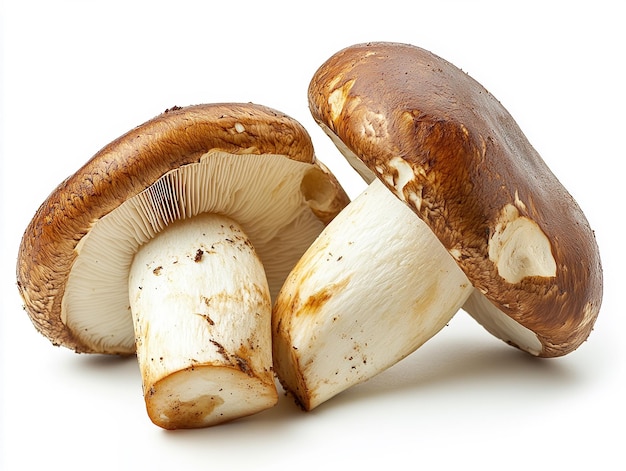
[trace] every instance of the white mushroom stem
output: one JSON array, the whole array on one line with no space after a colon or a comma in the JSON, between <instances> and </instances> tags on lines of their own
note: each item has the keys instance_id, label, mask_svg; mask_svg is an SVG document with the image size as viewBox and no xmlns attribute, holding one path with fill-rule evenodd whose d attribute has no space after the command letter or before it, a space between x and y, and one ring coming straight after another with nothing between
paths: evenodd
<instances>
[{"instance_id":1,"label":"white mushroom stem","mask_svg":"<svg viewBox=\"0 0 626 471\"><path fill-rule=\"evenodd\" d=\"M272 368L271 347L271 309L270 296L263 267L247 237L235 222L223 216L204 214L172 224L139 249L133 260L129 277L130 303L135 330L137 354L143 382L144 395L149 416L154 423L166 429L201 427L211 425L254 413L275 405L277 397Z\"/></svg>"},{"instance_id":2,"label":"white mushroom stem","mask_svg":"<svg viewBox=\"0 0 626 471\"><path fill-rule=\"evenodd\" d=\"M275 303L273 318L274 366L285 388L294 394L304 409L310 410L351 386L368 379L407 356L442 329L468 298L473 288L453 259L426 225L402 202L378 181L374 180L371 185L333 220L304 255L288 277Z\"/></svg>"}]
</instances>

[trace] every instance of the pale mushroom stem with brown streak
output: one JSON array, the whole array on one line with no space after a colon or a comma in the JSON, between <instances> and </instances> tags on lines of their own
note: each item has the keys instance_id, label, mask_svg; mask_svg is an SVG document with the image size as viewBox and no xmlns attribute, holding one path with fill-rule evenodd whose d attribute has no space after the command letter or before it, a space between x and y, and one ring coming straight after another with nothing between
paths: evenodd
<instances>
[{"instance_id":1,"label":"pale mushroom stem with brown streak","mask_svg":"<svg viewBox=\"0 0 626 471\"><path fill-rule=\"evenodd\" d=\"M276 403L277 396L271 364L270 325L271 303L269 290L263 266L248 238L234 221L220 215L204 214L188 220L173 223L140 248L134 258L129 272L129 296L135 331L137 356L143 379L143 387L148 413L154 422L166 428L202 426L210 421L225 421L270 407ZM223 408L225 401L239 404L236 408Z\"/></svg>"},{"instance_id":2,"label":"pale mushroom stem with brown streak","mask_svg":"<svg viewBox=\"0 0 626 471\"><path fill-rule=\"evenodd\" d=\"M325 229L302 257L285 282L274 307L273 318L273 344L275 369L285 389L291 392L304 410L310 410L350 387L374 376L413 352L445 326L472 292L471 284L428 227L401 202L378 180L374 180L367 189L345 208Z\"/></svg>"}]
</instances>

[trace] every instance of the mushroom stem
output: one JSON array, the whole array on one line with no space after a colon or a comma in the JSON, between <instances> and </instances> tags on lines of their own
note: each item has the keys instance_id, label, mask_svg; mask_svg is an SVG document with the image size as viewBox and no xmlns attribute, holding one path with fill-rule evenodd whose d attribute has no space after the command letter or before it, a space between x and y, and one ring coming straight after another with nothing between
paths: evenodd
<instances>
[{"instance_id":1,"label":"mushroom stem","mask_svg":"<svg viewBox=\"0 0 626 471\"><path fill-rule=\"evenodd\" d=\"M305 410L310 410L351 386L368 379L409 355L440 330L461 307L474 288L430 229L401 202L377 179L351 203L330 223L304 255L288 277L275 303L272 321L274 367L285 389L291 392Z\"/></svg>"},{"instance_id":2,"label":"mushroom stem","mask_svg":"<svg viewBox=\"0 0 626 471\"><path fill-rule=\"evenodd\" d=\"M204 427L255 413L275 405L277 396L272 369L271 346L271 307L269 291L263 267L246 235L234 221L219 215L203 214L192 218L173 223L140 248L132 263L129 278L130 303L135 331L137 357L142 376L144 395L149 416L155 424L167 429Z\"/></svg>"}]
</instances>

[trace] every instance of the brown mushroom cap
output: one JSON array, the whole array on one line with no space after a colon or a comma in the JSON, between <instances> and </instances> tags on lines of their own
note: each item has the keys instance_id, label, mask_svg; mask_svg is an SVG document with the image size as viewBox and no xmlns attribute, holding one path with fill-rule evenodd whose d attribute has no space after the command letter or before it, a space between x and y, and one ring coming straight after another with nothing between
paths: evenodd
<instances>
[{"instance_id":1,"label":"brown mushroom cap","mask_svg":"<svg viewBox=\"0 0 626 471\"><path fill-rule=\"evenodd\" d=\"M300 187L308 205L317 218L326 225L347 203L348 198L338 182L315 157L309 135L297 121L270 108L251 104L213 104L171 109L120 137L102 149L74 174L59 185L39 208L23 235L17 262L17 284L28 314L38 330L57 344L82 352L98 351L82 341L79 335L68 328L62 319L62 301L67 280L76 258L78 244L97 222L130 198L145 190L167 173L184 165L198 162L209 151L216 150L239 155L282 155L292 160L312 165L316 171L307 173L308 181Z\"/></svg>"},{"instance_id":2,"label":"brown mushroom cap","mask_svg":"<svg viewBox=\"0 0 626 471\"><path fill-rule=\"evenodd\" d=\"M573 351L588 337L600 309L602 294L602 269L595 237L581 209L537 153L508 112L486 89L457 67L429 52L414 46L394 43L369 43L349 47L332 56L314 75L309 88L309 105L314 117L332 136L363 162L365 166L427 223L479 292L511 319L535 333L541 344L539 356L558 356ZM549 247L548 261L533 260L535 246L525 252L512 254L529 271L511 274L497 247L516 231L518 225L525 226Z\"/></svg>"}]
</instances>

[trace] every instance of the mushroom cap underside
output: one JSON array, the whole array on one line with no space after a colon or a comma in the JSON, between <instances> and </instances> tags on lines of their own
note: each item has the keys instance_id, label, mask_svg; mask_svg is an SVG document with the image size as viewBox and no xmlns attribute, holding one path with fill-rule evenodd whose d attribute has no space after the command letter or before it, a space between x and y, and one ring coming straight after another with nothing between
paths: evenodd
<instances>
[{"instance_id":1,"label":"mushroom cap underside","mask_svg":"<svg viewBox=\"0 0 626 471\"><path fill-rule=\"evenodd\" d=\"M311 214L292 216L291 229L297 231L299 226L308 226L312 233L300 242L304 247L348 202L348 197L336 179L315 157L309 135L297 121L273 109L253 104L224 103L173 108L128 132L99 151L79 170L60 184L39 208L24 233L19 250L17 264L17 284L27 312L37 329L54 343L82 352L133 353L132 347L103 349L83 341L80 334L68 328L63 310L63 301L67 281L86 237L101 220L106 219L132 198L139 198L157 183L161 184L175 171L213 161L223 161L228 168L228 159L236 157L246 165L248 160L264 166L266 162L283 160L293 167L287 174L299 175L300 180L291 184L295 192L291 205ZM127 325L131 330L128 335L132 344L132 325L129 312L119 314L128 317ZM260 171L257 177L249 176L249 181L262 182ZM313 220L318 227L312 228L301 220ZM283 228L276 228L278 239Z\"/></svg>"}]
</instances>

